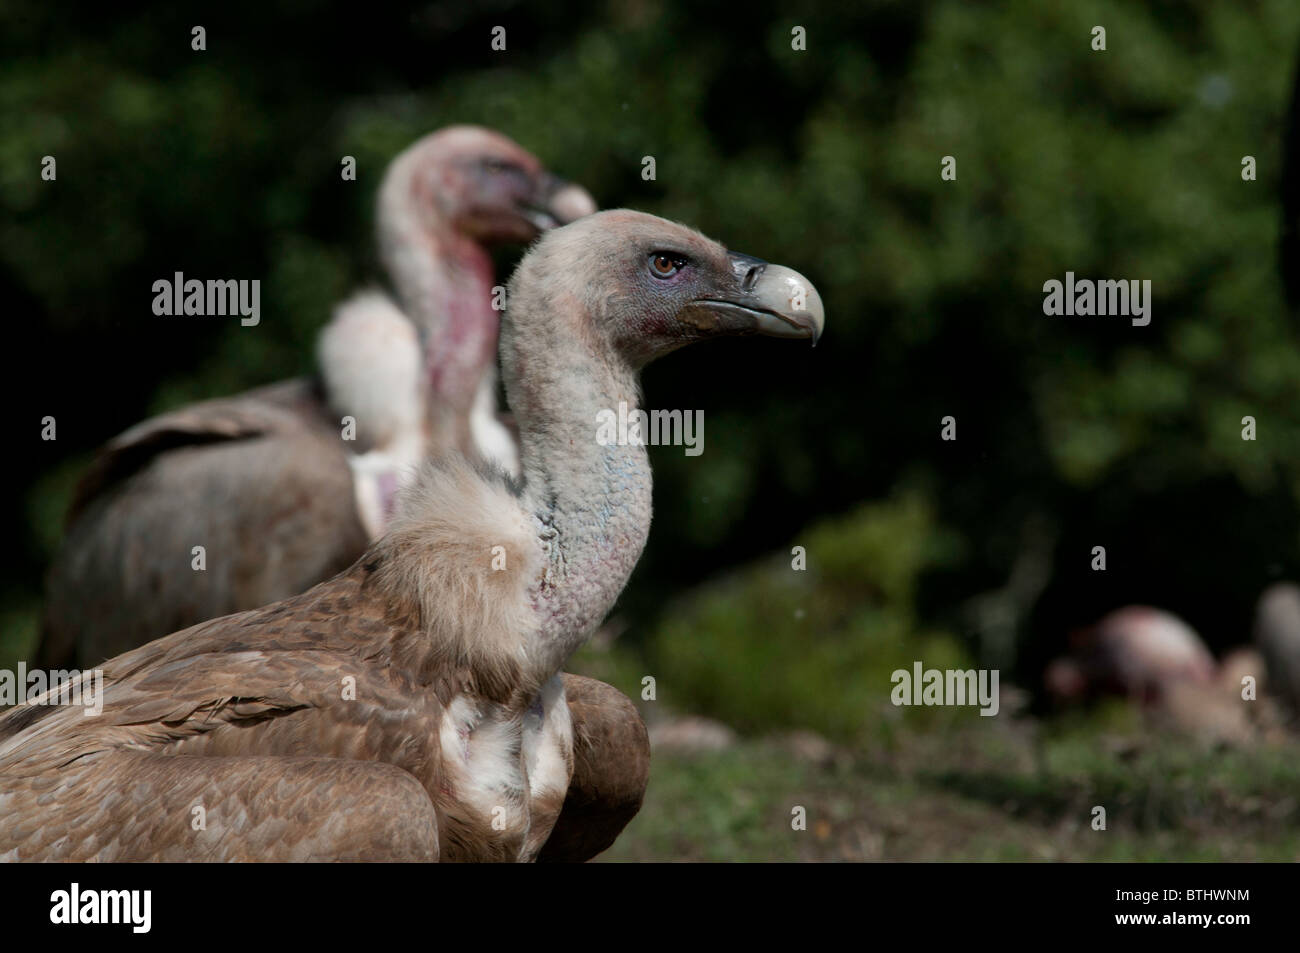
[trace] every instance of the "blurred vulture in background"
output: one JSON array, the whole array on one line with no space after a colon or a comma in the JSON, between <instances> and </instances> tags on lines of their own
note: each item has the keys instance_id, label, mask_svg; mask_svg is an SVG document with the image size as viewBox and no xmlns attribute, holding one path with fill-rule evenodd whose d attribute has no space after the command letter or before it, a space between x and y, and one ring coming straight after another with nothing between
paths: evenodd
<instances>
[{"instance_id":1,"label":"blurred vulture in background","mask_svg":"<svg viewBox=\"0 0 1300 953\"><path fill-rule=\"evenodd\" d=\"M595 210L586 191L557 179L514 142L485 128L445 128L418 141L393 161L378 192L377 229L381 254L398 298L364 292L341 306L319 338L319 376L269 385L241 395L188 406L138 424L105 446L74 494L65 538L48 575L46 608L36 663L45 668L86 667L184 626L293 596L349 566L384 529L396 492L425 456L453 450L518 471L513 437L497 419L494 375L499 319L489 245L530 242L541 232Z\"/></svg>"},{"instance_id":2,"label":"blurred vulture in background","mask_svg":"<svg viewBox=\"0 0 1300 953\"><path fill-rule=\"evenodd\" d=\"M299 596L175 633L106 662L101 716L89 719L73 705L23 704L0 716L0 860L525 860L548 856L577 860L617 833L616 798L631 787L638 804L644 780L620 772L647 759L644 728L635 716L604 722L641 733L606 736L584 731L559 669L602 621L627 582L648 537L653 499L646 446L596 440L595 423L601 410L640 405L640 371L647 362L697 340L748 334L817 340L823 325L822 301L798 273L733 252L689 229L639 212L600 212L547 234L527 253L513 277L501 349L503 376L520 435L522 483L454 453L435 455L403 497L386 533L352 567ZM599 771L587 795L575 801L570 778L583 759ZM206 824L194 830L193 806L203 805ZM555 821L572 807L578 821L566 828Z\"/></svg>"},{"instance_id":3,"label":"blurred vulture in background","mask_svg":"<svg viewBox=\"0 0 1300 953\"><path fill-rule=\"evenodd\" d=\"M1293 583L1282 582L1271 585L1261 596L1256 612L1254 635L1256 643L1267 666L1269 690L1287 706L1292 716L1300 715L1300 588Z\"/></svg>"},{"instance_id":4,"label":"blurred vulture in background","mask_svg":"<svg viewBox=\"0 0 1300 953\"><path fill-rule=\"evenodd\" d=\"M1160 724L1212 741L1242 743L1257 737L1256 713L1242 696L1242 677L1250 675L1257 686L1263 682L1263 660L1250 649L1235 649L1218 664L1199 635L1185 622L1167 611L1145 606L1131 606L1112 611L1094 625L1072 634L1070 654L1051 663L1044 673L1046 692L1060 706L1105 696L1128 698L1137 703Z\"/></svg>"},{"instance_id":5,"label":"blurred vulture in background","mask_svg":"<svg viewBox=\"0 0 1300 953\"><path fill-rule=\"evenodd\" d=\"M1157 700L1172 684L1183 681L1206 684L1213 681L1216 667L1213 656L1200 638L1185 622L1169 613L1146 606L1130 606L1111 612L1094 625L1072 635L1070 656L1053 662L1048 668L1046 678L1048 688L1057 698L1068 699L1097 695L1114 694L1148 702Z\"/></svg>"}]
</instances>

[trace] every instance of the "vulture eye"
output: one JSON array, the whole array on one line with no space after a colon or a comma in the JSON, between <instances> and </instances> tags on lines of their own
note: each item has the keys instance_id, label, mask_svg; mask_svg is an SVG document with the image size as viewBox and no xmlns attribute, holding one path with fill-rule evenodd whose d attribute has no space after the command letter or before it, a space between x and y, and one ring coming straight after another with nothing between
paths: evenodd
<instances>
[{"instance_id":1,"label":"vulture eye","mask_svg":"<svg viewBox=\"0 0 1300 953\"><path fill-rule=\"evenodd\" d=\"M492 173L503 173L517 171L521 171L518 166L508 160L492 157L483 159L482 164L483 168Z\"/></svg>"},{"instance_id":2,"label":"vulture eye","mask_svg":"<svg viewBox=\"0 0 1300 953\"><path fill-rule=\"evenodd\" d=\"M659 278L667 278L671 277L687 264L687 260L681 256L666 252L656 252L651 255L649 263L652 273Z\"/></svg>"}]
</instances>

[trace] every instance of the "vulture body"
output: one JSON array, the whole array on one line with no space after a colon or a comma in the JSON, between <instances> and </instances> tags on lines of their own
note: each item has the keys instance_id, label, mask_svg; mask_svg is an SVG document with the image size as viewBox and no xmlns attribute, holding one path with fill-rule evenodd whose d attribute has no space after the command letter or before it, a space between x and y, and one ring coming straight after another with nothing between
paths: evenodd
<instances>
[{"instance_id":1,"label":"vulture body","mask_svg":"<svg viewBox=\"0 0 1300 953\"><path fill-rule=\"evenodd\" d=\"M454 450L518 468L512 437L495 416L495 355L500 315L492 306L493 273L486 245L531 241L540 231L594 210L587 193L556 178L515 143L484 128L457 126L426 136L393 160L379 191L377 225L380 250L402 306L379 292L364 292L339 307L319 338L317 379L290 381L172 411L131 428L104 447L74 496L64 542L48 574L45 618L35 664L45 668L87 667L176 629L292 596L348 567L383 530L397 491L427 455ZM195 570L195 546L203 546L204 571ZM353 432L345 437L344 417L353 420Z\"/></svg>"},{"instance_id":2,"label":"vulture body","mask_svg":"<svg viewBox=\"0 0 1300 953\"><path fill-rule=\"evenodd\" d=\"M318 337L316 379L290 381L172 411L127 430L103 449L76 491L62 547L49 573L45 614L35 666L48 669L86 668L168 632L296 595L347 568L384 532L398 491L426 456L452 451L473 454L518 474L516 439L496 416L495 360L499 315L492 305L492 268L485 245L532 240L539 232L595 211L590 195L548 173L535 158L504 137L476 127L452 127L423 138L392 161L378 194L378 244L401 306L385 293L365 290L340 306ZM631 702L606 685L564 676L581 699L579 737L626 741L579 763L569 813L626 823L638 809L647 774L635 735L645 730ZM351 418L354 440L343 440L344 417ZM638 777L642 785L634 798L627 792Z\"/></svg>"},{"instance_id":3,"label":"vulture body","mask_svg":"<svg viewBox=\"0 0 1300 953\"><path fill-rule=\"evenodd\" d=\"M639 407L639 370L649 360L696 340L741 333L817 339L824 319L815 289L797 273L731 252L694 231L638 212L600 212L542 236L515 271L501 347L503 373L520 432L522 482L453 454L428 463L404 494L388 530L351 568L304 593L268 606L203 623L118 656L105 664L101 714L28 702L0 716L0 858L12 860L317 860L528 860L542 854L566 800L582 743L573 719L586 700L570 702L560 668L610 610L644 547L651 516L651 474L645 446L597 440L598 415L622 404Z\"/></svg>"}]
</instances>

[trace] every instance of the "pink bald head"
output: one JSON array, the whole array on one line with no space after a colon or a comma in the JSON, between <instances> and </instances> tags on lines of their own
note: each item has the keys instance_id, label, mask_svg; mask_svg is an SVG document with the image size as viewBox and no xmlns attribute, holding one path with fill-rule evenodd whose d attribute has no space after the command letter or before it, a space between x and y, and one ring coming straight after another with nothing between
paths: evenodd
<instances>
[{"instance_id":1,"label":"pink bald head","mask_svg":"<svg viewBox=\"0 0 1300 953\"><path fill-rule=\"evenodd\" d=\"M414 213L426 231L436 234L455 234L485 245L504 243L527 243L543 231L596 211L595 202L586 191L551 174L537 158L504 135L482 127L463 125L444 128L417 141L392 163L382 189L381 214Z\"/></svg>"},{"instance_id":2,"label":"pink bald head","mask_svg":"<svg viewBox=\"0 0 1300 953\"><path fill-rule=\"evenodd\" d=\"M1072 635L1072 657L1054 662L1045 673L1045 682L1049 692L1061 699L1108 693L1149 701L1160 698L1174 685L1184 683L1207 684L1216 678L1217 667L1214 658L1198 635L1181 619L1163 610L1144 606L1129 606L1109 613L1093 626Z\"/></svg>"},{"instance_id":3,"label":"pink bald head","mask_svg":"<svg viewBox=\"0 0 1300 953\"><path fill-rule=\"evenodd\" d=\"M488 247L505 243L528 243L545 231L595 211L595 203L586 191L555 176L535 157L507 137L486 128L462 125L445 128L419 139L390 164L379 193L378 224L380 248L403 310L419 328L425 353L432 438L436 442L464 444L468 433L468 412L495 359L501 306Z\"/></svg>"}]
</instances>

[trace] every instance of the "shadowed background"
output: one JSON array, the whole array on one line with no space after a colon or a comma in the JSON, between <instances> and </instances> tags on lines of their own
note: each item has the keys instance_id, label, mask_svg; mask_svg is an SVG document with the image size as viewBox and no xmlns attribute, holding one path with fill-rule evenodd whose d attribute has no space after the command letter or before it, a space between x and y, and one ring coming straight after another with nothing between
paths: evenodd
<instances>
[{"instance_id":1,"label":"shadowed background","mask_svg":"<svg viewBox=\"0 0 1300 953\"><path fill-rule=\"evenodd\" d=\"M805 354L762 340L688 350L645 373L647 407L705 410L704 454L654 448L656 519L646 554L599 647L576 662L638 698L643 674L657 677L656 707L716 717L743 736L709 759L659 760L645 812L619 846L627 857L999 856L1008 841L1030 856L1092 856L1061 818L1099 791L1143 805L1118 856L1202 850L1201 821L1251 850L1297 850L1296 809L1252 814L1220 791L1258 798L1261 773L1294 791L1295 773L1161 749L1135 763L1103 745L1106 714L1044 742L1036 720L892 709L888 673L898 666L986 664L1032 690L1071 630L1129 602L1156 604L1184 616L1216 651L1248 641L1252 604L1267 582L1300 575L1300 364L1278 268L1285 129L1300 16L1293 2L843 2L805 12L781 3L619 2L540 6L509 2L330 5L282 0L152 10L133 3L55 7L0 0L0 285L6 307L11 504L1 512L0 667L26 657L35 636L43 573L59 537L69 492L98 444L153 412L310 371L314 334L342 295L381 278L372 246L372 201L386 162L422 133L455 121L497 127L608 206L631 206L685 222L739 250L798 268L819 286L830 321L822 346ZM154 317L151 284L179 270L188 277L261 279L261 325L243 329L236 318ZM1044 317L1042 282L1065 275L1152 280L1152 324L1138 329L1122 318ZM785 819L800 790L829 826L792 843ZM849 755L800 757L770 738L805 728ZM934 799L903 835L878 826L882 812ZM808 549L808 573L789 571L790 546ZM340 180L341 156L357 157L358 181ZM39 440L43 416L57 418L58 441ZM1094 545L1107 547L1107 572L1090 571ZM207 28L207 52L190 50L193 25ZM807 52L790 50L793 25L807 28ZM1242 156L1256 157L1259 181L1241 180ZM488 46L496 24L508 28L506 53ZM57 182L38 176L45 154L57 157ZM956 157L957 181L940 181L942 156ZM1107 27L1107 51L1090 49L1093 25ZM988 760L969 764L952 749L975 745ZM957 441L939 440L944 416L957 417ZM1241 440L1242 416L1257 418L1259 439ZM645 155L656 157L657 180L640 177ZM992 847L965 835L991 825Z\"/></svg>"}]
</instances>

